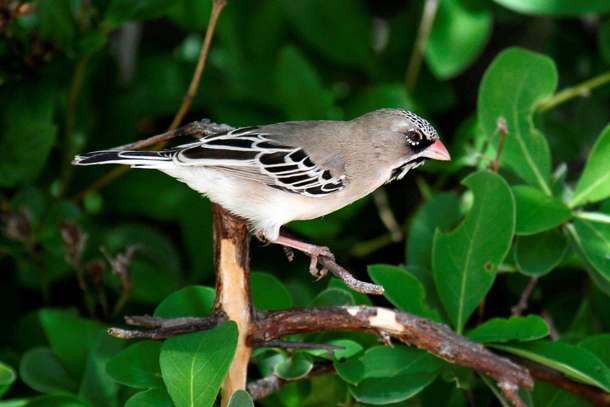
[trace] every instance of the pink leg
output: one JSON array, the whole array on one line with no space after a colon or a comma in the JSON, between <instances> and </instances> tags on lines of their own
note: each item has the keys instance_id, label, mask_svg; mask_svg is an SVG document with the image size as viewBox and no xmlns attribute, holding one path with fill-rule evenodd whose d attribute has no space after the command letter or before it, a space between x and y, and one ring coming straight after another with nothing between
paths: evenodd
<instances>
[{"instance_id":1,"label":"pink leg","mask_svg":"<svg viewBox=\"0 0 610 407\"><path fill-rule=\"evenodd\" d=\"M310 266L309 270L312 275L318 279L322 278L327 274L327 270L325 269L318 270L318 259L320 256L324 257L328 257L334 260L334 256L328 247L323 246L319 246L309 243L281 234L273 243L298 250L310 256Z\"/></svg>"}]
</instances>

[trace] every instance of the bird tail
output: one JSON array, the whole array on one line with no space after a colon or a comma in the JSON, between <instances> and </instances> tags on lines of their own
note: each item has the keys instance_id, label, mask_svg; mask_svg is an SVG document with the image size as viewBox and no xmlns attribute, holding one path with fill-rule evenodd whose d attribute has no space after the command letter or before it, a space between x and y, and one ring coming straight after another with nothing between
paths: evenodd
<instances>
[{"instance_id":1,"label":"bird tail","mask_svg":"<svg viewBox=\"0 0 610 407\"><path fill-rule=\"evenodd\" d=\"M154 168L156 169L171 166L174 150L152 151L136 151L114 150L102 150L87 153L75 156L72 162L73 165L88 165L111 164L122 164L137 168Z\"/></svg>"}]
</instances>

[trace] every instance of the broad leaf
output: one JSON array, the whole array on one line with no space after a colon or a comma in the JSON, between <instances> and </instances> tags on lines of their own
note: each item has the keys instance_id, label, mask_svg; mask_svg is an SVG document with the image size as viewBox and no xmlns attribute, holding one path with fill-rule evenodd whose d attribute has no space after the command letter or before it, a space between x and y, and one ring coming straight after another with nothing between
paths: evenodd
<instances>
[{"instance_id":1,"label":"broad leaf","mask_svg":"<svg viewBox=\"0 0 610 407\"><path fill-rule=\"evenodd\" d=\"M518 12L536 15L577 15L591 13L601 13L610 11L610 3L605 0L580 0L576 1L572 0L493 0L497 3Z\"/></svg>"},{"instance_id":2,"label":"broad leaf","mask_svg":"<svg viewBox=\"0 0 610 407\"><path fill-rule=\"evenodd\" d=\"M610 368L610 334L602 334L590 336L582 340L582 341L577 345L588 350L597 356L601 360Z\"/></svg>"},{"instance_id":3,"label":"broad leaf","mask_svg":"<svg viewBox=\"0 0 610 407\"><path fill-rule=\"evenodd\" d=\"M131 387L140 388L163 388L163 383L159 363L159 356L161 347L161 343L156 341L142 341L129 346L117 354L107 362L106 369L109 375L117 382Z\"/></svg>"},{"instance_id":4,"label":"broad leaf","mask_svg":"<svg viewBox=\"0 0 610 407\"><path fill-rule=\"evenodd\" d=\"M209 314L213 307L215 295L215 290L209 287L201 286L187 286L171 294L160 303L155 310L154 316L158 317L169 318L185 316L201 316Z\"/></svg>"},{"instance_id":5,"label":"broad leaf","mask_svg":"<svg viewBox=\"0 0 610 407\"><path fill-rule=\"evenodd\" d=\"M355 399L363 403L379 405L398 403L414 396L420 392L434 381L439 372L433 372L431 373L417 373L413 374L405 373L395 376L387 378L379 378L367 379L355 386L350 386L349 391Z\"/></svg>"},{"instance_id":6,"label":"broad leaf","mask_svg":"<svg viewBox=\"0 0 610 407\"><path fill-rule=\"evenodd\" d=\"M62 391L67 392L75 392L78 386L74 378L69 375L55 354L48 348L39 347L30 349L23 356L20 362L19 370L21 378L28 386L37 391L43 393L54 393Z\"/></svg>"},{"instance_id":7,"label":"broad leaf","mask_svg":"<svg viewBox=\"0 0 610 407\"><path fill-rule=\"evenodd\" d=\"M159 360L164 383L176 407L212 406L232 360L237 343L237 327L234 322L229 321L211 330L181 335L167 339L162 346Z\"/></svg>"},{"instance_id":8,"label":"broad leaf","mask_svg":"<svg viewBox=\"0 0 610 407\"><path fill-rule=\"evenodd\" d=\"M514 247L514 259L519 272L529 276L541 276L551 271L561 263L568 251L569 247L568 242L562 232L558 230L550 230L539 234L528 236L519 236Z\"/></svg>"},{"instance_id":9,"label":"broad leaf","mask_svg":"<svg viewBox=\"0 0 610 407\"><path fill-rule=\"evenodd\" d=\"M384 295L390 302L401 310L438 321L442 320L437 311L429 308L425 300L425 292L423 286L416 277L403 268L395 266L385 265L372 265L368 267L368 274L375 283L383 286L385 290Z\"/></svg>"},{"instance_id":10,"label":"broad leaf","mask_svg":"<svg viewBox=\"0 0 610 407\"><path fill-rule=\"evenodd\" d=\"M446 233L436 231L433 250L433 274L440 298L450 319L460 333L469 317L492 286L497 269L509 250L514 232L515 218L514 198L508 185L499 175L486 171L481 171L466 178L463 182L474 193L474 204L465 221L453 231Z\"/></svg>"},{"instance_id":11,"label":"broad leaf","mask_svg":"<svg viewBox=\"0 0 610 407\"><path fill-rule=\"evenodd\" d=\"M468 332L468 337L478 342L484 343L495 342L506 342L514 340L521 341L529 341L543 338L549 334L549 329L545 321L541 317L534 315L529 315L525 317L519 316L515 316L508 318L494 318L485 322Z\"/></svg>"},{"instance_id":12,"label":"broad leaf","mask_svg":"<svg viewBox=\"0 0 610 407\"><path fill-rule=\"evenodd\" d=\"M1 362L0 363L0 398L8 391L12 384L16 379L16 374L14 370L9 366Z\"/></svg>"},{"instance_id":13,"label":"broad leaf","mask_svg":"<svg viewBox=\"0 0 610 407\"><path fill-rule=\"evenodd\" d=\"M575 207L583 205L590 202L596 202L610 197L610 160L607 158L610 157L610 126L607 126L602 132L595 144L591 152L584 170L576 186L573 197L570 202L570 206Z\"/></svg>"},{"instance_id":14,"label":"broad leaf","mask_svg":"<svg viewBox=\"0 0 610 407\"><path fill-rule=\"evenodd\" d=\"M560 201L553 197L544 194L538 189L525 185L519 185L512 188L515 199L516 209L516 228L515 233L518 235L529 235L534 234L551 229L569 220L572 216L570 209Z\"/></svg>"},{"instance_id":15,"label":"broad leaf","mask_svg":"<svg viewBox=\"0 0 610 407\"><path fill-rule=\"evenodd\" d=\"M498 122L504 120L508 131L500 163L508 167L526 181L540 189L547 195L551 195L551 190L549 185L551 160L549 148L545 137L533 126L532 117L534 108L539 101L552 95L557 85L557 72L554 62L548 57L518 48L511 48L500 53L486 71L479 89L478 108L478 117L479 123L486 136L491 139L494 146L498 145L499 139Z\"/></svg>"},{"instance_id":16,"label":"broad leaf","mask_svg":"<svg viewBox=\"0 0 610 407\"><path fill-rule=\"evenodd\" d=\"M409 227L407 243L406 248L408 265L422 267L427 270L431 270L432 247L435 229L439 228L442 231L446 231L457 224L461 216L459 199L452 193L443 193L435 195L417 210Z\"/></svg>"},{"instance_id":17,"label":"broad leaf","mask_svg":"<svg viewBox=\"0 0 610 407\"><path fill-rule=\"evenodd\" d=\"M124 407L174 407L170 397L166 390L162 388L157 389L151 389L137 393L128 399Z\"/></svg>"},{"instance_id":18,"label":"broad leaf","mask_svg":"<svg viewBox=\"0 0 610 407\"><path fill-rule=\"evenodd\" d=\"M270 310L283 309L292 307L292 299L288 290L281 281L271 274L259 272L253 272L250 276L252 301L257 309L266 310Z\"/></svg>"},{"instance_id":19,"label":"broad leaf","mask_svg":"<svg viewBox=\"0 0 610 407\"><path fill-rule=\"evenodd\" d=\"M437 12L425 52L426 60L433 73L438 77L443 79L453 77L468 66L479 54L487 42L491 30L492 18L487 6L484 1L458 0L441 0Z\"/></svg>"},{"instance_id":20,"label":"broad leaf","mask_svg":"<svg viewBox=\"0 0 610 407\"><path fill-rule=\"evenodd\" d=\"M532 392L533 406L558 407L591 407L591 404L576 395L560 389L548 383L541 381L537 381ZM552 404L548 405L550 400L552 400Z\"/></svg>"},{"instance_id":21,"label":"broad leaf","mask_svg":"<svg viewBox=\"0 0 610 407\"><path fill-rule=\"evenodd\" d=\"M237 390L232 394L229 402L228 407L254 407L254 403L249 393L243 390Z\"/></svg>"},{"instance_id":22,"label":"broad leaf","mask_svg":"<svg viewBox=\"0 0 610 407\"><path fill-rule=\"evenodd\" d=\"M540 341L529 343L513 343L505 345L493 345L497 348L520 356L534 361L557 370L572 378L584 383L596 386L606 391L610 391L610 368L603 363L600 359L591 352L583 348L558 341L554 342L546 341Z\"/></svg>"}]
</instances>

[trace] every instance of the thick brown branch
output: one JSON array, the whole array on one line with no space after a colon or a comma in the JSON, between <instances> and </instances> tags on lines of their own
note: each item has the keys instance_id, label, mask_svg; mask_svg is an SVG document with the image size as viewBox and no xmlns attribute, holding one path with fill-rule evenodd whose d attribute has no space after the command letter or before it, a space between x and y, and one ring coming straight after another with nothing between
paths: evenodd
<instances>
[{"instance_id":1,"label":"thick brown branch","mask_svg":"<svg viewBox=\"0 0 610 407\"><path fill-rule=\"evenodd\" d=\"M268 396L279 389L286 384L296 382L294 381L289 381L281 378L275 375L271 375L262 379L257 380L248 384L247 389L253 399L254 400L258 400ZM327 364L329 365L322 365L314 367L307 375L297 381L308 380L314 377L333 372L334 370L333 365Z\"/></svg>"}]
</instances>

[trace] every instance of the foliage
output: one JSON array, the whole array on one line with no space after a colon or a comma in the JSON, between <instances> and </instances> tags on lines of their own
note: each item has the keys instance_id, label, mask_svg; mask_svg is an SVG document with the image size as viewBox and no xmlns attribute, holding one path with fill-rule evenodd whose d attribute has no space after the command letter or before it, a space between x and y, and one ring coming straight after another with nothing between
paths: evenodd
<instances>
[{"instance_id":1,"label":"foliage","mask_svg":"<svg viewBox=\"0 0 610 407\"><path fill-rule=\"evenodd\" d=\"M291 231L331 247L362 279L367 265L370 279L386 287L385 298L367 298L334 279L313 284L301 255L289 264L280 249L253 244L252 296L257 308L269 310L298 306L364 304L388 306L445 323L480 343L551 367L573 379L610 392L610 300L610 93L605 85L610 79L610 7L607 0L441 0L422 56L424 61L415 89L407 91L403 80L422 15L423 1L400 2L293 0L244 2L230 0L220 18L202 83L186 120L207 118L237 126L296 119L347 119L382 106L416 110L435 124L452 154L452 163L432 163L387 188L390 208L402 226L406 242L395 243L382 224L370 197L322 219L290 224ZM165 130L181 102L192 76L211 8L211 0L110 0L38 0L0 3L0 210L2 215L0 317L5 333L0 341L0 406L170 407L213 405L236 346L236 327L231 321L208 331L179 336L161 342L145 341L127 343L106 336L105 328L120 323L121 314L153 313L161 318L209 314L214 302L210 203L184 186L158 173L133 170L103 189L86 189L109 169L70 167L74 153L124 144ZM298 339L342 346L338 351L261 349L253 354L251 380L273 374L292 382L257 406L317 406L385 404L429 406L488 405L501 395L490 381L414 348L380 346L370 334L326 333ZM551 397L560 405L587 405L580 399L539 381L528 399L530 405L544 405ZM525 316L509 315L531 277L537 278ZM336 373L301 381L320 363L333 364ZM230 406L252 406L248 393L235 393ZM120 258L131 259L121 268Z\"/></svg>"}]
</instances>

